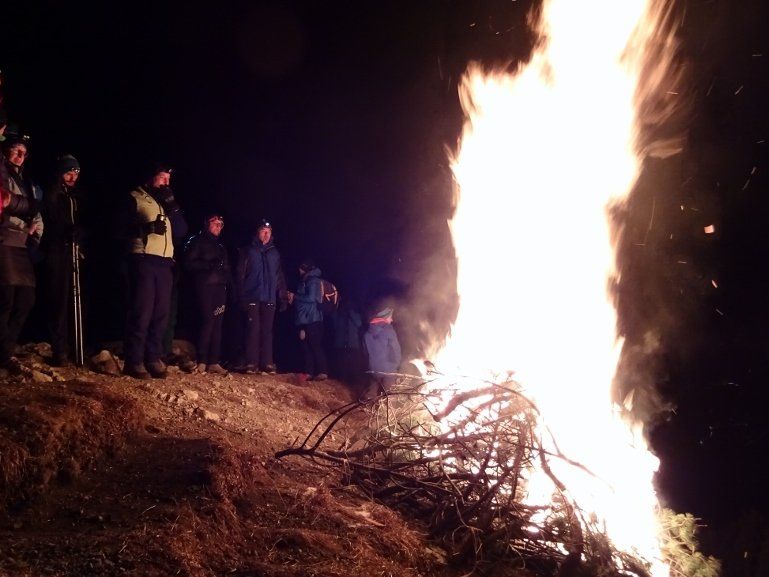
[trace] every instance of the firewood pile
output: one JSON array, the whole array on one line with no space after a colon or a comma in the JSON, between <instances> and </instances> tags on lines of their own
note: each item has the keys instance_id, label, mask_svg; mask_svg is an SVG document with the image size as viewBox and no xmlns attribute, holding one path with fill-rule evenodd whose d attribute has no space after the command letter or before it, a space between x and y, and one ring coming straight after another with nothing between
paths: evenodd
<instances>
[{"instance_id":1,"label":"firewood pile","mask_svg":"<svg viewBox=\"0 0 769 577\"><path fill-rule=\"evenodd\" d=\"M454 382L448 387L402 375L395 387L377 398L347 405L321 419L301 444L276 453L276 458L297 455L340 468L346 481L356 485L372 497L427 525L431 539L443 545L453 563L481 574L502 574L501 567L515 575L557 575L648 576L649 565L642 559L614 549L598 521L572 501L564 484L554 475L548 463L561 458L577 468L582 466L563 455L545 450L538 434L536 405L522 394L520 385L508 377L500 383L487 382L477 388L460 389ZM542 506L524 505L528 474L535 467L546 472L556 489L551 502Z\"/></svg>"}]
</instances>

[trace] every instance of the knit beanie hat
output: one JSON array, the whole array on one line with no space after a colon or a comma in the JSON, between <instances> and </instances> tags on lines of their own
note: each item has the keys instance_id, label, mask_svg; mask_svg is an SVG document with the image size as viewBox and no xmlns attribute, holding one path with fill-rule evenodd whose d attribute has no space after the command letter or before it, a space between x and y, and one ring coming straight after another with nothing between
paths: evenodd
<instances>
[{"instance_id":1,"label":"knit beanie hat","mask_svg":"<svg viewBox=\"0 0 769 577\"><path fill-rule=\"evenodd\" d=\"M386 307L378 312L374 316L371 322L387 322L391 321L393 314L394 310L390 307Z\"/></svg>"},{"instance_id":2,"label":"knit beanie hat","mask_svg":"<svg viewBox=\"0 0 769 577\"><path fill-rule=\"evenodd\" d=\"M257 232L261 230L262 229L268 229L272 230L272 226L271 222L266 219L261 219L258 224L257 227Z\"/></svg>"},{"instance_id":3,"label":"knit beanie hat","mask_svg":"<svg viewBox=\"0 0 769 577\"><path fill-rule=\"evenodd\" d=\"M57 160L56 169L56 174L61 175L66 173L72 170L80 170L80 166L78 161L72 154L67 154L62 156Z\"/></svg>"},{"instance_id":4,"label":"knit beanie hat","mask_svg":"<svg viewBox=\"0 0 769 577\"><path fill-rule=\"evenodd\" d=\"M301 263L298 268L305 273L310 271L314 269L316 265L315 264L311 259L307 258L305 258Z\"/></svg>"}]
</instances>

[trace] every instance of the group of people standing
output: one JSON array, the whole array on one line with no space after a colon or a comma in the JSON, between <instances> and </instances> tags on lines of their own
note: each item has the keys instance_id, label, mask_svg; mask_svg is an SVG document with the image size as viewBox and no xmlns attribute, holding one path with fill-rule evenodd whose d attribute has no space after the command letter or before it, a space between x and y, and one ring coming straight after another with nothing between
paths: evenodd
<instances>
[{"instance_id":1,"label":"group of people standing","mask_svg":"<svg viewBox=\"0 0 769 577\"><path fill-rule=\"evenodd\" d=\"M273 350L273 329L277 312L293 306L296 332L303 355L303 380L328 379L329 365L324 342L325 320L320 305L322 298L321 269L310 259L304 259L298 267L299 281L294 291L288 289L281 256L274 242L272 224L267 220L258 221L250 244L240 249L233 268L221 238L225 218L216 212L205 215L202 229L191 237L185 215L171 186L173 168L157 163L146 173L143 183L127 194L118 210L116 233L126 246L127 291L123 373L137 379L164 378L167 374L169 326L173 331L172 309L180 270L191 278L199 320L195 358L184 359L179 366L187 372L227 374L222 361L224 318L228 303L237 303L243 324L243 338L236 360L227 368L248 374L276 374ZM63 366L72 363L72 293L79 290L73 271L81 258L79 247L85 232L81 222L78 183L81 164L70 154L57 159L52 184L44 191L24 173L29 139L15 132L6 133L6 119L0 110L0 168L0 362L0 368L14 373L23 369L13 353L22 328L35 302L37 275L43 280L44 316L51 343L53 366ZM392 308L383 308L373 315L365 328L358 312L346 302L334 316L334 358L341 377L356 380L349 372L360 373L357 354L367 351L369 370L383 373L397 371L401 358L400 346L392 326ZM376 387L387 388L387 380L374 381Z\"/></svg>"},{"instance_id":2,"label":"group of people standing","mask_svg":"<svg viewBox=\"0 0 769 577\"><path fill-rule=\"evenodd\" d=\"M54 179L46 192L26 175L24 169L28 153L28 138L14 131L6 135L7 119L4 112L0 110L0 223L0 368L12 372L20 371L21 367L17 358L13 356L18 337L35 303L38 271L44 280L45 308L46 323L52 346L54 364L63 362L66 357L66 346L68 331L68 288L72 263L71 248L79 232L75 224L78 201L73 189L81 171L78 162L71 154L60 157L56 162Z\"/></svg>"}]
</instances>

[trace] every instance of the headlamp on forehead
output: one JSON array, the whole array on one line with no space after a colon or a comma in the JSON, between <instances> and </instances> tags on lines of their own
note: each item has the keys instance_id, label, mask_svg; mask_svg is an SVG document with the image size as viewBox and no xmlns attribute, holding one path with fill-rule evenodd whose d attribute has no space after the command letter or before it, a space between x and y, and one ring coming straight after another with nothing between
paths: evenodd
<instances>
[{"instance_id":1,"label":"headlamp on forehead","mask_svg":"<svg viewBox=\"0 0 769 577\"><path fill-rule=\"evenodd\" d=\"M263 229L268 229L272 230L272 226L271 222L265 219L263 219L259 222L257 230L259 231Z\"/></svg>"}]
</instances>

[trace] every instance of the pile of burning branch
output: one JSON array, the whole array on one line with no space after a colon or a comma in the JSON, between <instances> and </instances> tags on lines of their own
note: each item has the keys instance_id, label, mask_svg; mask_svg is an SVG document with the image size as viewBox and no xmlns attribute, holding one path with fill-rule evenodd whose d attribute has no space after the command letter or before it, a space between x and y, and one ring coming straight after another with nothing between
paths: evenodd
<instances>
[{"instance_id":1,"label":"pile of burning branch","mask_svg":"<svg viewBox=\"0 0 769 577\"><path fill-rule=\"evenodd\" d=\"M509 378L498 383L487 382L479 388L463 391L402 375L395 388L373 400L348 404L323 418L300 445L280 451L275 457L297 455L340 467L348 481L357 485L372 497L429 525L430 537L441 543L456 564L472 566L483 574L500 566L525 568L533 575L648 575L648 566L643 560L614 549L596 519L570 500L565 486L553 473L548 462L568 457L544 449L537 429L538 412L534 403L522 394L519 384ZM543 507L524 504L528 473L536 467L547 473L556 489L552 502ZM569 461L575 468L582 465Z\"/></svg>"}]
</instances>

